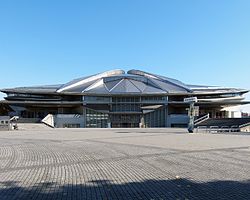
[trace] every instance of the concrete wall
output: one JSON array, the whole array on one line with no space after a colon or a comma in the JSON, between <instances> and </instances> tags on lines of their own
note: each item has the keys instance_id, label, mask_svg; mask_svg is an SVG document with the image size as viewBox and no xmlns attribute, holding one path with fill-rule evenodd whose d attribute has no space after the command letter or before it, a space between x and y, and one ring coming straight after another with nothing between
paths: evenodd
<instances>
[{"instance_id":1,"label":"concrete wall","mask_svg":"<svg viewBox=\"0 0 250 200\"><path fill-rule=\"evenodd\" d=\"M243 132L250 132L250 125L240 128L240 131Z\"/></svg>"},{"instance_id":2,"label":"concrete wall","mask_svg":"<svg viewBox=\"0 0 250 200\"><path fill-rule=\"evenodd\" d=\"M188 124L189 120L189 117L187 115L181 114L170 114L172 115L168 115L168 124L169 122L168 126L170 126L170 127L174 125L175 124L181 124L185 125Z\"/></svg>"},{"instance_id":3,"label":"concrete wall","mask_svg":"<svg viewBox=\"0 0 250 200\"><path fill-rule=\"evenodd\" d=\"M228 115L225 117L232 118L240 118L242 117L241 114L240 106L233 106L231 107L227 107L222 109L222 111L226 111L226 115Z\"/></svg>"}]
</instances>

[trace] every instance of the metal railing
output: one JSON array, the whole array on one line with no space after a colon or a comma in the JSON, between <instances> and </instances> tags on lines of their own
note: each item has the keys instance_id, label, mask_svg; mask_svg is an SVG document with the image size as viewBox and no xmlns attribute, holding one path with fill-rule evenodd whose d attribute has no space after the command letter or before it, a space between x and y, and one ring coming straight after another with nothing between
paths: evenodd
<instances>
[{"instance_id":1,"label":"metal railing","mask_svg":"<svg viewBox=\"0 0 250 200\"><path fill-rule=\"evenodd\" d=\"M194 121L194 125L197 125L202 122L208 119L209 119L209 113L195 120Z\"/></svg>"},{"instance_id":2,"label":"metal railing","mask_svg":"<svg viewBox=\"0 0 250 200\"><path fill-rule=\"evenodd\" d=\"M210 133L217 133L232 132L240 132L240 128L237 126L230 126L232 127L224 126L220 127L216 126L208 126L210 127L204 126L198 126L196 129L196 131L197 133L201 131L201 132Z\"/></svg>"}]
</instances>

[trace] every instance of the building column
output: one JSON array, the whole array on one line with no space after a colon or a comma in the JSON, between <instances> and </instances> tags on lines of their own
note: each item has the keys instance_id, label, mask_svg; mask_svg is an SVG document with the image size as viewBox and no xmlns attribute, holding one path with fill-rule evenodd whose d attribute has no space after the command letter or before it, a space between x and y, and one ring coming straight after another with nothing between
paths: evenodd
<instances>
[{"instance_id":1,"label":"building column","mask_svg":"<svg viewBox=\"0 0 250 200\"><path fill-rule=\"evenodd\" d=\"M170 124L168 112L168 104L166 104L164 105L165 109L164 108L165 112L165 127L170 127Z\"/></svg>"},{"instance_id":2,"label":"building column","mask_svg":"<svg viewBox=\"0 0 250 200\"><path fill-rule=\"evenodd\" d=\"M83 126L85 129L86 125L86 109L87 108L83 107L83 113L82 111L83 115L82 113L83 119Z\"/></svg>"}]
</instances>

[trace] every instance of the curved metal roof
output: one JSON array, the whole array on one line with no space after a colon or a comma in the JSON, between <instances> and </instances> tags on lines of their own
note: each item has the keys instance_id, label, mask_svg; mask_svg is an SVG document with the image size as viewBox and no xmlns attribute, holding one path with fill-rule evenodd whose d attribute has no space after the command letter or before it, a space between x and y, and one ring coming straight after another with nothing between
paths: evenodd
<instances>
[{"instance_id":1,"label":"curved metal roof","mask_svg":"<svg viewBox=\"0 0 250 200\"><path fill-rule=\"evenodd\" d=\"M118 69L101 73L95 75L82 78L76 79L65 84L60 87L57 91L59 93L75 93L98 94L143 94L155 94L178 93L189 93L193 91L186 85L180 81L173 79L149 73L137 70L131 70L126 73L122 70Z\"/></svg>"},{"instance_id":2,"label":"curved metal roof","mask_svg":"<svg viewBox=\"0 0 250 200\"><path fill-rule=\"evenodd\" d=\"M170 94L177 95L183 95L187 94L196 95L206 95L229 94L243 94L249 91L248 90L235 88L212 86L191 85L185 84L178 80L142 71L138 70L129 70L127 73L121 69L117 69L81 78L75 79L65 84L53 85L46 86L25 87L21 87L5 89L1 89L1 92L8 93L17 93L40 94L54 94L61 95L59 94L96 95L113 95L117 94L122 95L138 95L166 95Z\"/></svg>"}]
</instances>

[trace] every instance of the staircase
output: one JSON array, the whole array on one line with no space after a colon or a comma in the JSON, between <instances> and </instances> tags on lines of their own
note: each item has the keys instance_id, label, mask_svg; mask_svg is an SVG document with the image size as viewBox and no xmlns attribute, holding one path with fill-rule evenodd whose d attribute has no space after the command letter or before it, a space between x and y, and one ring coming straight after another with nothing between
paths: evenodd
<instances>
[{"instance_id":1,"label":"staircase","mask_svg":"<svg viewBox=\"0 0 250 200\"><path fill-rule=\"evenodd\" d=\"M242 127L249 126L250 122L250 118L210 118L203 121L195 126L198 133L198 130L205 130L205 132L240 132Z\"/></svg>"},{"instance_id":2,"label":"staircase","mask_svg":"<svg viewBox=\"0 0 250 200\"><path fill-rule=\"evenodd\" d=\"M196 126L204 126L208 127L215 126L219 127L219 128L227 126L228 127L233 127L231 126L237 127L235 126L239 127L244 124L250 123L250 118L210 118L208 119L204 121L203 121Z\"/></svg>"}]
</instances>

